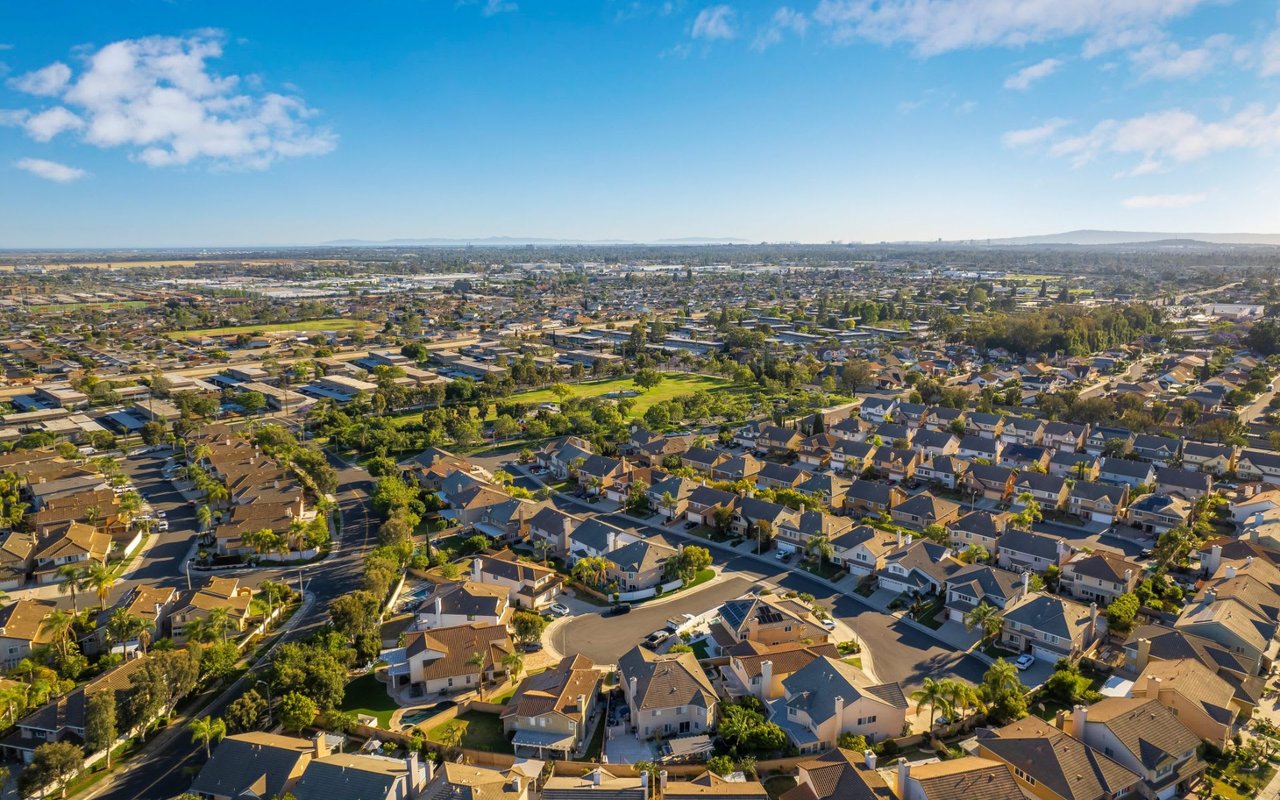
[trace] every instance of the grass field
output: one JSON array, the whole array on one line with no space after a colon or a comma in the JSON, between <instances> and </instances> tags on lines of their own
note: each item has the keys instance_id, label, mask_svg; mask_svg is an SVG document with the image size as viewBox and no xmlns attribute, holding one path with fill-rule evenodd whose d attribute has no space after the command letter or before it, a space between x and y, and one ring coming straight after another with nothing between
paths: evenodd
<instances>
[{"instance_id":1,"label":"grass field","mask_svg":"<svg viewBox=\"0 0 1280 800\"><path fill-rule=\"evenodd\" d=\"M59 313L91 308L108 309L130 309L145 308L151 304L146 301L121 301L123 302L81 303L55 304L32 306L28 308L33 311Z\"/></svg>"},{"instance_id":2,"label":"grass field","mask_svg":"<svg viewBox=\"0 0 1280 800\"><path fill-rule=\"evenodd\" d=\"M388 728L392 713L399 707L388 695L386 685L381 682L371 672L348 683L345 689L341 710L376 716L380 728Z\"/></svg>"},{"instance_id":3,"label":"grass field","mask_svg":"<svg viewBox=\"0 0 1280 800\"><path fill-rule=\"evenodd\" d=\"M359 328L370 329L375 324L364 320L345 318L330 318L280 323L234 326L171 332L169 336L175 339L224 336L245 333L260 333L286 331L313 332L320 331L345 331Z\"/></svg>"},{"instance_id":4,"label":"grass field","mask_svg":"<svg viewBox=\"0 0 1280 800\"><path fill-rule=\"evenodd\" d=\"M460 727L462 731L458 746L465 748L483 751L512 754L513 749L503 730L503 725L497 714L493 714L470 711L461 714L455 719L430 730L427 735L429 741L439 743L452 744L453 740L449 732Z\"/></svg>"},{"instance_id":5,"label":"grass field","mask_svg":"<svg viewBox=\"0 0 1280 800\"><path fill-rule=\"evenodd\" d=\"M699 391L717 392L738 391L728 380L710 376L682 373L666 373L663 381L654 388L647 390L637 387L631 377L615 378L577 383L566 383L573 397L597 397L616 392L636 392L630 418L640 419L650 407L678 396L690 394ZM547 388L510 395L506 400L527 404L558 402L559 398ZM402 425L419 421L422 413L416 412L393 417L397 424ZM496 407L490 407L489 418L496 416Z\"/></svg>"}]
</instances>

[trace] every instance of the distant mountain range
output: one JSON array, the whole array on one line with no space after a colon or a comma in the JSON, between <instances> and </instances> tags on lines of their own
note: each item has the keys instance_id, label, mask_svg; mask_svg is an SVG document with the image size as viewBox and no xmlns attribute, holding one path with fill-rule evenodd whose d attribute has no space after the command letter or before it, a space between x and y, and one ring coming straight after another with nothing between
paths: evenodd
<instances>
[{"instance_id":1,"label":"distant mountain range","mask_svg":"<svg viewBox=\"0 0 1280 800\"><path fill-rule=\"evenodd\" d=\"M427 246L492 246L497 247L535 245L596 245L677 244L749 244L749 240L730 237L691 237L648 241L632 240L584 240L526 237L489 236L471 239L447 238L371 240L353 239L335 240L323 242L321 246L350 247Z\"/></svg>"},{"instance_id":2,"label":"distant mountain range","mask_svg":"<svg viewBox=\"0 0 1280 800\"><path fill-rule=\"evenodd\" d=\"M1000 246L1069 245L1091 246L1098 245L1151 244L1159 243L1174 246L1186 246L1198 244L1241 245L1280 245L1280 234L1230 233L1178 233L1090 230L1077 230L1062 233L980 240L968 240L975 244L983 244Z\"/></svg>"}]
</instances>

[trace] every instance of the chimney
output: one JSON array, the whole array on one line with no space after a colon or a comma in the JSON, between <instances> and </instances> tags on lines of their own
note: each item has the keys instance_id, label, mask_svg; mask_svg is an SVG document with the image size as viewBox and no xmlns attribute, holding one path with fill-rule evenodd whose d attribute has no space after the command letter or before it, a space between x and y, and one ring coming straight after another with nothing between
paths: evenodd
<instances>
[{"instance_id":1,"label":"chimney","mask_svg":"<svg viewBox=\"0 0 1280 800\"><path fill-rule=\"evenodd\" d=\"M664 794L667 788L668 776L668 770L661 770L659 773L659 788Z\"/></svg>"},{"instance_id":2,"label":"chimney","mask_svg":"<svg viewBox=\"0 0 1280 800\"><path fill-rule=\"evenodd\" d=\"M442 605L442 600L440 597L436 597L434 601L434 613L436 617L436 624L441 625Z\"/></svg>"},{"instance_id":3,"label":"chimney","mask_svg":"<svg viewBox=\"0 0 1280 800\"><path fill-rule=\"evenodd\" d=\"M904 544L909 547L913 541L913 536L911 533L907 533L904 539Z\"/></svg>"},{"instance_id":4,"label":"chimney","mask_svg":"<svg viewBox=\"0 0 1280 800\"><path fill-rule=\"evenodd\" d=\"M473 559L472 564L472 580L479 582L481 579L481 567L479 557Z\"/></svg>"},{"instance_id":5,"label":"chimney","mask_svg":"<svg viewBox=\"0 0 1280 800\"><path fill-rule=\"evenodd\" d=\"M629 681L629 687L628 700L634 705L637 701L636 695L638 691L638 680L636 676L632 676Z\"/></svg>"},{"instance_id":6,"label":"chimney","mask_svg":"<svg viewBox=\"0 0 1280 800\"><path fill-rule=\"evenodd\" d=\"M841 696L836 696L834 699L834 715L837 727L838 728L843 727L843 715L845 708L845 699Z\"/></svg>"},{"instance_id":7,"label":"chimney","mask_svg":"<svg viewBox=\"0 0 1280 800\"><path fill-rule=\"evenodd\" d=\"M904 799L908 797L907 790L911 769L910 763L904 758L899 760L897 771L898 789L897 796Z\"/></svg>"},{"instance_id":8,"label":"chimney","mask_svg":"<svg viewBox=\"0 0 1280 800\"><path fill-rule=\"evenodd\" d=\"M1124 579L1126 586L1131 582L1132 578L1132 569L1127 568L1124 572Z\"/></svg>"},{"instance_id":9,"label":"chimney","mask_svg":"<svg viewBox=\"0 0 1280 800\"><path fill-rule=\"evenodd\" d=\"M1078 704L1073 707L1072 716L1072 734L1077 740L1084 741L1087 722L1087 706L1082 704Z\"/></svg>"},{"instance_id":10,"label":"chimney","mask_svg":"<svg viewBox=\"0 0 1280 800\"><path fill-rule=\"evenodd\" d=\"M595 786L600 786L602 782L602 770L598 767L591 772L591 783Z\"/></svg>"},{"instance_id":11,"label":"chimney","mask_svg":"<svg viewBox=\"0 0 1280 800\"><path fill-rule=\"evenodd\" d=\"M318 732L312 737L314 752L313 758L320 759L325 758L329 753L329 748L323 732Z\"/></svg>"},{"instance_id":12,"label":"chimney","mask_svg":"<svg viewBox=\"0 0 1280 800\"><path fill-rule=\"evenodd\" d=\"M1064 539L1059 539L1056 544L1059 565L1070 557L1070 547Z\"/></svg>"},{"instance_id":13,"label":"chimney","mask_svg":"<svg viewBox=\"0 0 1280 800\"><path fill-rule=\"evenodd\" d=\"M1205 571L1211 575L1216 572L1221 563L1222 549L1221 545L1213 544L1207 558L1207 563L1204 564Z\"/></svg>"},{"instance_id":14,"label":"chimney","mask_svg":"<svg viewBox=\"0 0 1280 800\"><path fill-rule=\"evenodd\" d=\"M642 790L642 794L645 799L648 800L649 796L649 775L648 771L640 771L640 782Z\"/></svg>"},{"instance_id":15,"label":"chimney","mask_svg":"<svg viewBox=\"0 0 1280 800\"><path fill-rule=\"evenodd\" d=\"M1066 713L1064 709L1059 709L1056 713L1054 721L1054 726L1059 730L1065 730L1065 721Z\"/></svg>"},{"instance_id":16,"label":"chimney","mask_svg":"<svg viewBox=\"0 0 1280 800\"><path fill-rule=\"evenodd\" d=\"M410 751L409 755L405 757L407 775L410 795L415 795L420 792L425 784L425 780L417 751Z\"/></svg>"},{"instance_id":17,"label":"chimney","mask_svg":"<svg viewBox=\"0 0 1280 800\"><path fill-rule=\"evenodd\" d=\"M897 532L897 546L900 547L903 545L903 535L900 529Z\"/></svg>"},{"instance_id":18,"label":"chimney","mask_svg":"<svg viewBox=\"0 0 1280 800\"><path fill-rule=\"evenodd\" d=\"M1137 640L1137 651L1135 668L1139 673L1143 671L1149 662L1150 655L1151 643L1149 639L1144 637Z\"/></svg>"},{"instance_id":19,"label":"chimney","mask_svg":"<svg viewBox=\"0 0 1280 800\"><path fill-rule=\"evenodd\" d=\"M422 771L424 785L433 781L434 779L435 762L430 758L428 758L420 762L420 766Z\"/></svg>"},{"instance_id":20,"label":"chimney","mask_svg":"<svg viewBox=\"0 0 1280 800\"><path fill-rule=\"evenodd\" d=\"M773 675L773 664L771 660L765 660L760 663L761 675L761 699L768 699L770 694Z\"/></svg>"},{"instance_id":21,"label":"chimney","mask_svg":"<svg viewBox=\"0 0 1280 800\"><path fill-rule=\"evenodd\" d=\"M1098 607L1096 602L1091 602L1089 606L1090 622L1092 626L1096 626L1098 614Z\"/></svg>"},{"instance_id":22,"label":"chimney","mask_svg":"<svg viewBox=\"0 0 1280 800\"><path fill-rule=\"evenodd\" d=\"M1022 591L1024 595L1030 591L1029 587L1030 583L1030 571L1024 571L1022 574Z\"/></svg>"},{"instance_id":23,"label":"chimney","mask_svg":"<svg viewBox=\"0 0 1280 800\"><path fill-rule=\"evenodd\" d=\"M577 705L579 712L583 714L585 719L587 703L585 694L579 694L577 697Z\"/></svg>"},{"instance_id":24,"label":"chimney","mask_svg":"<svg viewBox=\"0 0 1280 800\"><path fill-rule=\"evenodd\" d=\"M1225 577L1228 579L1234 579L1237 575L1237 569L1235 565L1228 565L1225 572Z\"/></svg>"},{"instance_id":25,"label":"chimney","mask_svg":"<svg viewBox=\"0 0 1280 800\"><path fill-rule=\"evenodd\" d=\"M1204 603L1212 603L1216 601L1216 588L1210 587L1205 590L1204 597Z\"/></svg>"},{"instance_id":26,"label":"chimney","mask_svg":"<svg viewBox=\"0 0 1280 800\"><path fill-rule=\"evenodd\" d=\"M873 750L868 749L863 752L865 766L869 770L875 770L876 767L877 757Z\"/></svg>"}]
</instances>

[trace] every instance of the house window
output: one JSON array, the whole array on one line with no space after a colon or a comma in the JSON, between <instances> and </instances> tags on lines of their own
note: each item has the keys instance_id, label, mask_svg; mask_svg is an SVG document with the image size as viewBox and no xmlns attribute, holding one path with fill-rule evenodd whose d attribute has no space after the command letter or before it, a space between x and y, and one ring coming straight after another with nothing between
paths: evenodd
<instances>
[{"instance_id":1,"label":"house window","mask_svg":"<svg viewBox=\"0 0 1280 800\"><path fill-rule=\"evenodd\" d=\"M1032 786L1036 785L1037 781L1020 768L1014 766L1013 770L1016 776Z\"/></svg>"}]
</instances>

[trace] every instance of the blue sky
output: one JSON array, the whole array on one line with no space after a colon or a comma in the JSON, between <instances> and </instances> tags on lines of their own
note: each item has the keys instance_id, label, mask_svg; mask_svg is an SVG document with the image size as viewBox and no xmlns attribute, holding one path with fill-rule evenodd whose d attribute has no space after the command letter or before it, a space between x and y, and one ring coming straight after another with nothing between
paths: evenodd
<instances>
[{"instance_id":1,"label":"blue sky","mask_svg":"<svg viewBox=\"0 0 1280 800\"><path fill-rule=\"evenodd\" d=\"M705 236L787 241L983 238L1080 229L1280 232L1280 7L1275 0L827 0L709 3L674 0L497 0L340 3L44 2L0 6L0 247L162 246L313 243L339 238L528 236L636 240Z\"/></svg>"}]
</instances>

